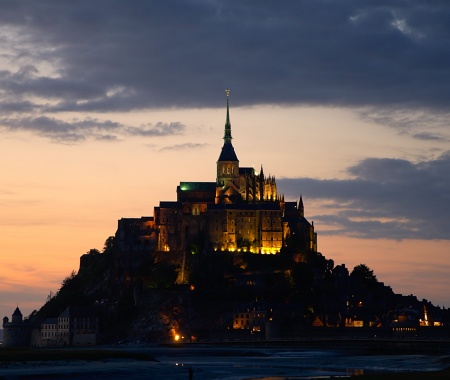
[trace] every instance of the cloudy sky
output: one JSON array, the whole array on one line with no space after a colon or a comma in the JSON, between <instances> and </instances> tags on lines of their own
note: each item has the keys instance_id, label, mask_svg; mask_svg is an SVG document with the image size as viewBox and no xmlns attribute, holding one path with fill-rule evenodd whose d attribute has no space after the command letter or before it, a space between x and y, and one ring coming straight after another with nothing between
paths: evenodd
<instances>
[{"instance_id":1,"label":"cloudy sky","mask_svg":"<svg viewBox=\"0 0 450 380\"><path fill-rule=\"evenodd\" d=\"M18 302L25 315L43 304L48 294L57 290L63 279L79 266L79 256L92 248L102 249L105 239L115 233L118 218L151 215L159 200L176 200L175 188L180 181L215 181L215 163L220 153L225 119L225 89L231 89L230 106L235 150L242 165L260 167L277 178L278 189L289 201L303 195L308 220L313 220L319 235L319 250L330 259L351 269L363 262L397 293L412 294L449 308L450 238L450 85L450 6L447 1L366 1L362 0L246 1L227 2L218 0L120 1L0 0L0 172L0 211L2 272L0 276L0 314L10 315Z\"/></svg>"}]
</instances>

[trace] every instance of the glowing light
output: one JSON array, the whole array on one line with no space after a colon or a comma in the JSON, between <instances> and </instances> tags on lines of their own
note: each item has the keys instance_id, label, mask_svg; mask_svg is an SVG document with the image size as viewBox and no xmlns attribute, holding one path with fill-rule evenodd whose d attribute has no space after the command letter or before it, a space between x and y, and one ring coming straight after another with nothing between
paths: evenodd
<instances>
[{"instance_id":1,"label":"glowing light","mask_svg":"<svg viewBox=\"0 0 450 380\"><path fill-rule=\"evenodd\" d=\"M174 339L177 343L180 339L180 335L176 334L175 333Z\"/></svg>"}]
</instances>

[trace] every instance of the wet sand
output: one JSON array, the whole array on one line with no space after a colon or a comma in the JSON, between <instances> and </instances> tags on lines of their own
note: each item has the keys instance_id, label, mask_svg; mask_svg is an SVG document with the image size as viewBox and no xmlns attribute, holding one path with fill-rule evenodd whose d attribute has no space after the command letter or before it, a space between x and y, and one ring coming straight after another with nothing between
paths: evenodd
<instances>
[{"instance_id":1,"label":"wet sand","mask_svg":"<svg viewBox=\"0 0 450 380\"><path fill-rule=\"evenodd\" d=\"M418 371L437 371L448 367L447 356L415 355L357 355L353 352L330 350L314 350L296 349L291 347L267 348L212 347L196 348L185 347L177 348L139 346L122 348L108 348L109 350L140 354L144 353L148 359L135 359L116 357L112 359L104 358L92 360L94 350L80 350L85 354L86 360L76 360L34 361L29 359L18 362L0 364L0 379L125 379L130 380L141 379L189 379L189 368L193 368L193 380L217 379L222 380L248 380L253 379L288 380L314 378L348 377L353 374L382 373L394 372L412 375Z\"/></svg>"}]
</instances>

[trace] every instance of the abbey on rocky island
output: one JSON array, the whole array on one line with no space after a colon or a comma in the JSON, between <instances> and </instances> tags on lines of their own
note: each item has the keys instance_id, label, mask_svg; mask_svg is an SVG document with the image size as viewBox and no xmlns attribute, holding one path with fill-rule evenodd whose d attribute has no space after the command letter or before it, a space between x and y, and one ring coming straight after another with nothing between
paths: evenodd
<instances>
[{"instance_id":1,"label":"abbey on rocky island","mask_svg":"<svg viewBox=\"0 0 450 380\"><path fill-rule=\"evenodd\" d=\"M304 209L302 197L297 201L285 201L284 196L278 193L275 177L264 175L262 165L259 172L252 167L241 167L232 143L229 100L229 91L227 91L227 104L223 146L216 164L217 174L215 182L181 182L177 188L177 201L161 201L158 207L154 208L153 217L123 218L118 221L118 228L115 238L122 255L133 252L176 252L207 253L216 251L249 252L256 254L276 254L285 249L293 253L317 252L317 235L314 230L314 225L304 218Z\"/></svg>"}]
</instances>

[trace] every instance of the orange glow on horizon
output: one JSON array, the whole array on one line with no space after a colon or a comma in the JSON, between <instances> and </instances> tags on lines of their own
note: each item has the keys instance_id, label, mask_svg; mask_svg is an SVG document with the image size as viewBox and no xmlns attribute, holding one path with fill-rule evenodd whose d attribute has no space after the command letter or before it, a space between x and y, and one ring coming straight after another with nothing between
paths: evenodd
<instances>
[{"instance_id":1,"label":"orange glow on horizon","mask_svg":"<svg viewBox=\"0 0 450 380\"><path fill-rule=\"evenodd\" d=\"M63 279L79 267L79 257L93 247L102 250L105 239L116 233L118 218L151 215L160 200L176 200L174 190L181 181L209 181L216 177L216 162L222 141L224 109L184 109L180 110L157 110L114 114L113 120L129 125L159 121L168 123L178 120L186 125L186 133L181 135L154 137L145 140L135 137L115 142L88 141L72 145L58 144L25 132L5 134L0 156L0 168L3 178L0 194L0 222L2 229L0 244L2 263L0 314L10 315L18 302L24 316L43 305L48 294L58 290ZM359 120L352 111L319 107L265 107L233 108L233 144L243 165L262 162L278 178L348 178L347 167L366 157L405 158L405 151L417 152L417 141L406 141L392 130ZM415 294L419 299L426 298L437 305L449 307L448 282L450 242L417 240L399 241L349 238L344 236L327 236L322 233L328 227L315 223L318 240L318 251L337 265L344 263L349 270L361 263L368 265L379 279L398 293ZM306 218L340 210L328 208L332 203L303 196ZM261 129L279 125L278 135L286 137L282 146L274 146L274 139L261 136ZM187 142L198 141L202 145L187 152L176 148ZM299 137L311 143L302 145L302 154L297 154ZM92 117L106 118L103 114L92 113ZM368 145L366 136L374 136ZM69 119L73 114L60 114ZM399 153L398 145L406 149Z\"/></svg>"}]
</instances>

